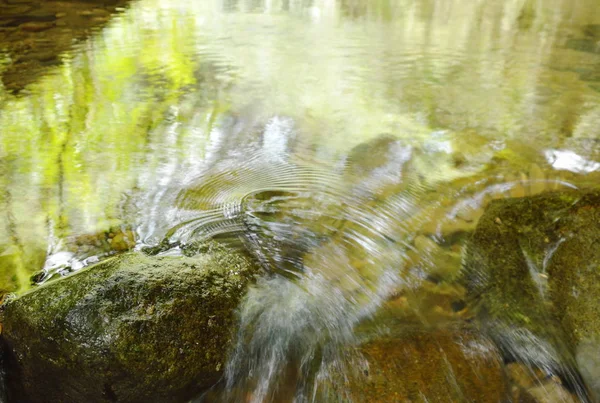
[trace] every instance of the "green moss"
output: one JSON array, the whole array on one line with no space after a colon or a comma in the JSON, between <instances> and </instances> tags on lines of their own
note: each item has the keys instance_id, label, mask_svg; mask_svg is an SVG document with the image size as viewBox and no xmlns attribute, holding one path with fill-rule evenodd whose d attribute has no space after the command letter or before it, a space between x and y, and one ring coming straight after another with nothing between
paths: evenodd
<instances>
[{"instance_id":1,"label":"green moss","mask_svg":"<svg viewBox=\"0 0 600 403\"><path fill-rule=\"evenodd\" d=\"M468 249L463 280L469 296L479 307L479 317L486 323L500 324L499 329L525 328L534 338L528 341L536 343L535 338L548 341L560 356L551 358L571 364L579 342L592 340L600 345L600 230L600 191L583 192L559 192L518 199L505 199L492 202L479 222ZM496 334L496 338L503 338L503 334Z\"/></svg>"},{"instance_id":2,"label":"green moss","mask_svg":"<svg viewBox=\"0 0 600 403\"><path fill-rule=\"evenodd\" d=\"M101 401L107 393L120 401L171 402L182 401L212 385L220 377L235 324L234 312L246 287L258 272L247 259L211 242L206 253L192 257L151 257L136 252L107 260L64 279L45 285L27 293L5 307L4 336L11 352L12 396L25 401L63 401L66 396L73 396L75 401Z\"/></svg>"}]
</instances>

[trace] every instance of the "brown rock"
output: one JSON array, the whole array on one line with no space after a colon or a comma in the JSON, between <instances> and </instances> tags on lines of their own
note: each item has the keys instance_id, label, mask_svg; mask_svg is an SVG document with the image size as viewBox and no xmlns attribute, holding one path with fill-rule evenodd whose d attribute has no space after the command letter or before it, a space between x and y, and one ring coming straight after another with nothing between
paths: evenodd
<instances>
[{"instance_id":1,"label":"brown rock","mask_svg":"<svg viewBox=\"0 0 600 403\"><path fill-rule=\"evenodd\" d=\"M492 342L472 330L458 329L442 329L429 332L412 331L397 337L376 340L363 345L360 349L368 362L368 371L350 382L352 400L360 402L500 402L508 400L509 393L499 353Z\"/></svg>"}]
</instances>

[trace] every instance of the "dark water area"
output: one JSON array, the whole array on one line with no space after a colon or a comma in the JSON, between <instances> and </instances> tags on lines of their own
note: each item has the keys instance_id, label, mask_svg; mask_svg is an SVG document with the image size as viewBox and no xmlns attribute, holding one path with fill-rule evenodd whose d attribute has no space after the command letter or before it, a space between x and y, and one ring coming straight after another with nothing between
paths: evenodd
<instances>
[{"instance_id":1,"label":"dark water area","mask_svg":"<svg viewBox=\"0 0 600 403\"><path fill-rule=\"evenodd\" d=\"M238 310L239 329L220 383L197 401L482 401L525 401L596 401L598 376L595 303L574 310L575 302L595 299L597 266L580 282L559 276L562 269L551 262L576 249L569 242L580 232L591 245L575 254L597 263L594 226L598 205L593 197L549 196L596 192L600 184L600 11L595 1L486 0L467 4L458 0L171 1L141 0L125 3L0 2L0 271L0 291L19 294L67 276L108 257L133 250L160 256L182 256L202 241L215 240L246 254L266 273L247 292ZM444 380L412 389L426 370L418 364L377 367L388 358L400 363L416 356L445 372ZM556 309L563 324L541 333L530 323L545 325ZM489 389L463 386L476 379L509 379L508 384L486 381ZM575 297L558 293L554 279L582 292ZM462 359L466 368L487 368L485 375L457 370ZM509 272L513 261L528 269L524 273ZM439 348L449 359L427 354ZM514 210L523 221L507 219ZM495 255L496 245L508 248ZM354 387L365 382L374 389Z\"/></svg>"},{"instance_id":2,"label":"dark water area","mask_svg":"<svg viewBox=\"0 0 600 403\"><path fill-rule=\"evenodd\" d=\"M84 40L108 22L112 13L123 11L128 2L119 0L109 1L83 2L71 1L67 2L53 1L6 1L0 2L0 39L3 55L2 81L5 89L13 93L17 93L33 82L50 67L60 65L62 61L63 53L72 49L75 44Z\"/></svg>"}]
</instances>

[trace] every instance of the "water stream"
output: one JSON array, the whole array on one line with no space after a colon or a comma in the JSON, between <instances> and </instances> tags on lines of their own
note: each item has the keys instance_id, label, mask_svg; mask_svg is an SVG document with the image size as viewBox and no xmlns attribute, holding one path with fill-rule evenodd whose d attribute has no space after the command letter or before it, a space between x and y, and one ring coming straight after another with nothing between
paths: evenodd
<instances>
[{"instance_id":1,"label":"water stream","mask_svg":"<svg viewBox=\"0 0 600 403\"><path fill-rule=\"evenodd\" d=\"M102 28L60 55L60 62L43 68L41 76L15 94L15 81L0 87L0 290L19 293L39 283L65 276L105 257L131 249L175 256L201 240L216 239L249 254L266 274L249 290L239 310L239 330L220 384L196 401L294 402L350 401L352 375L368 372L369 365L359 346L377 334L391 334L396 320L379 319L382 309L400 303L408 321L430 329L464 320L464 288L457 282L467 240L490 200L529 196L555 190L597 188L600 183L600 15L596 0L483 0L467 3L461 0L314 0L232 1L138 0L131 3ZM0 42L0 73L16 71L9 50L36 39L34 32L28 37L7 36L10 46ZM566 387L578 399L590 399L576 373ZM59 24L44 32L48 39L63 32ZM509 344L529 335L508 334ZM542 346L538 355L554 355Z\"/></svg>"}]
</instances>

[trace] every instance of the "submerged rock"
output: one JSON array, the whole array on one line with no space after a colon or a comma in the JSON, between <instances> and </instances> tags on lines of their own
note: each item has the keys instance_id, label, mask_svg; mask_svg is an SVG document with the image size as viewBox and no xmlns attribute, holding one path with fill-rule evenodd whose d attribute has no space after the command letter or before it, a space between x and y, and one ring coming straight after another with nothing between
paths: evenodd
<instances>
[{"instance_id":1,"label":"submerged rock","mask_svg":"<svg viewBox=\"0 0 600 403\"><path fill-rule=\"evenodd\" d=\"M397 337L383 338L366 343L359 349L369 364L364 374L350 384L352 399L357 402L497 402L508 401L508 388L500 354L492 342L475 331L458 327L431 331L413 330Z\"/></svg>"},{"instance_id":2,"label":"submerged rock","mask_svg":"<svg viewBox=\"0 0 600 403\"><path fill-rule=\"evenodd\" d=\"M151 257L138 253L130 253L104 261L64 279L44 285L5 305L3 337L6 345L8 389L10 402L178 402L185 401L214 384L222 373L235 320L234 311L247 285L257 272L248 260L218 245L210 244L208 250L196 257Z\"/></svg>"},{"instance_id":3,"label":"submerged rock","mask_svg":"<svg viewBox=\"0 0 600 403\"><path fill-rule=\"evenodd\" d=\"M551 373L558 370L582 399L588 394L579 377L584 377L590 394L600 397L599 373L600 351L600 217L600 191L583 192L554 192L527 198L498 200L491 203L479 222L468 250L465 265L465 285L471 298L477 300L480 306L479 315L482 322L507 355Z\"/></svg>"}]
</instances>

